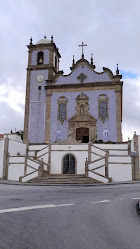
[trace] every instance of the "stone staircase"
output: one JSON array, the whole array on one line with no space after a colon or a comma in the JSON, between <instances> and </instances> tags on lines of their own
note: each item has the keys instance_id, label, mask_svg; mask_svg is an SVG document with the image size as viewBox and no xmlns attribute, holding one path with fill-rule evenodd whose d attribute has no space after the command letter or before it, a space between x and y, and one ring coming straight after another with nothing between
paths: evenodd
<instances>
[{"instance_id":1,"label":"stone staircase","mask_svg":"<svg viewBox=\"0 0 140 249\"><path fill-rule=\"evenodd\" d=\"M85 176L86 175L51 175L47 174L42 177L37 177L28 181L28 183L36 183L41 184L41 183L53 185L54 183L54 185L61 184L65 185L74 184L74 185L83 184L87 185L88 184L100 183L101 182L88 177L87 179Z\"/></svg>"}]
</instances>

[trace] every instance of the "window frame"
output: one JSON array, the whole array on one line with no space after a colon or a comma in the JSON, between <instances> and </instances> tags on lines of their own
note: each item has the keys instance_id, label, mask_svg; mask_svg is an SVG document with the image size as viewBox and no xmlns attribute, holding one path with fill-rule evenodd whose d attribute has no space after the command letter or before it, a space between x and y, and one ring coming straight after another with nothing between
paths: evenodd
<instances>
[{"instance_id":1,"label":"window frame","mask_svg":"<svg viewBox=\"0 0 140 249\"><path fill-rule=\"evenodd\" d=\"M67 105L68 101L65 96L63 96L59 97L59 99L57 101L58 105L57 112L57 121L58 119L61 123L62 125L64 121L67 120ZM65 104L65 117L62 117L61 119L60 114L60 106L61 104Z\"/></svg>"},{"instance_id":2,"label":"window frame","mask_svg":"<svg viewBox=\"0 0 140 249\"><path fill-rule=\"evenodd\" d=\"M109 109L108 105L109 103L109 99L107 95L103 94L101 94L100 96L99 94L98 101L98 119L101 119L103 123L104 123L106 119L109 119ZM107 103L106 104L106 116L101 115L100 109L102 101L103 102Z\"/></svg>"}]
</instances>

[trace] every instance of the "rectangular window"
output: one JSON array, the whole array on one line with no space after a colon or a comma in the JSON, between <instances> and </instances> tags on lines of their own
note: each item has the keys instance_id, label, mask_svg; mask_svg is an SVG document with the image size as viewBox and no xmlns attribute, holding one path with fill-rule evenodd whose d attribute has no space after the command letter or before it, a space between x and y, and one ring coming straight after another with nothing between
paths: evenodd
<instances>
[{"instance_id":1,"label":"rectangular window","mask_svg":"<svg viewBox=\"0 0 140 249\"><path fill-rule=\"evenodd\" d=\"M107 117L107 102L105 101L103 101L99 103L99 105L100 117Z\"/></svg>"},{"instance_id":2,"label":"rectangular window","mask_svg":"<svg viewBox=\"0 0 140 249\"><path fill-rule=\"evenodd\" d=\"M60 103L59 106L59 119L66 119L66 104L64 103Z\"/></svg>"}]
</instances>

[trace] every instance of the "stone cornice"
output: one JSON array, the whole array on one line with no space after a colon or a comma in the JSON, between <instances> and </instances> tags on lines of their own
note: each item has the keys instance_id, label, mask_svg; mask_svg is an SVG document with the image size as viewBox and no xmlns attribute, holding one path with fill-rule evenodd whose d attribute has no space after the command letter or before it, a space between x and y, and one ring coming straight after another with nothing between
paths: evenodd
<instances>
[{"instance_id":1,"label":"stone cornice","mask_svg":"<svg viewBox=\"0 0 140 249\"><path fill-rule=\"evenodd\" d=\"M116 82L112 82L106 81L108 82L99 82L93 83L95 82L87 83L82 83L76 84L78 83L73 84L69 84L57 85L50 85L44 86L46 90L49 89L59 89L74 88L80 88L93 87L91 88L102 86L118 86L118 85L122 86L123 84L123 82L122 81Z\"/></svg>"},{"instance_id":2,"label":"stone cornice","mask_svg":"<svg viewBox=\"0 0 140 249\"><path fill-rule=\"evenodd\" d=\"M51 42L50 43L44 44L39 44L31 45L27 45L28 49L31 50L38 50L47 49L47 47L50 51L50 49L54 49L60 59L61 57L61 56L59 52L59 49L57 48L55 43Z\"/></svg>"},{"instance_id":3,"label":"stone cornice","mask_svg":"<svg viewBox=\"0 0 140 249\"><path fill-rule=\"evenodd\" d=\"M44 70L49 69L53 69L55 73L56 71L55 67L51 64L42 64L40 65L32 65L27 67L26 69L29 70L43 70L46 69Z\"/></svg>"}]
</instances>

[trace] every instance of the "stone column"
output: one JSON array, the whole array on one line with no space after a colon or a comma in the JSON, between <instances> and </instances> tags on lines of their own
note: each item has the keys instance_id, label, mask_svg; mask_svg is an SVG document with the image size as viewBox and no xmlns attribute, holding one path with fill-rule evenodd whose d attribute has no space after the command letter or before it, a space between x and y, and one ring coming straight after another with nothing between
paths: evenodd
<instances>
[{"instance_id":1,"label":"stone column","mask_svg":"<svg viewBox=\"0 0 140 249\"><path fill-rule=\"evenodd\" d=\"M105 176L108 177L108 160L109 152L107 150L105 157Z\"/></svg>"},{"instance_id":2,"label":"stone column","mask_svg":"<svg viewBox=\"0 0 140 249\"><path fill-rule=\"evenodd\" d=\"M8 170L9 158L8 149L9 145L9 141L8 134L4 140L4 150L3 165L3 177L2 178L6 180L8 179Z\"/></svg>"},{"instance_id":3,"label":"stone column","mask_svg":"<svg viewBox=\"0 0 140 249\"><path fill-rule=\"evenodd\" d=\"M139 149L138 138L138 134L137 136L135 131L134 133L134 138L133 136L134 140L134 151L136 151L136 157L135 155L133 159L134 167L134 180L140 180L139 164Z\"/></svg>"},{"instance_id":4,"label":"stone column","mask_svg":"<svg viewBox=\"0 0 140 249\"><path fill-rule=\"evenodd\" d=\"M86 157L85 166L85 177L88 178L88 162Z\"/></svg>"}]
</instances>

